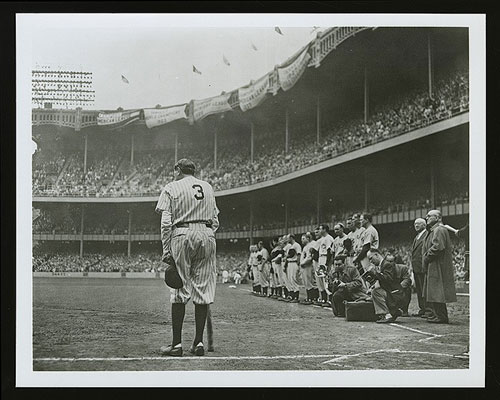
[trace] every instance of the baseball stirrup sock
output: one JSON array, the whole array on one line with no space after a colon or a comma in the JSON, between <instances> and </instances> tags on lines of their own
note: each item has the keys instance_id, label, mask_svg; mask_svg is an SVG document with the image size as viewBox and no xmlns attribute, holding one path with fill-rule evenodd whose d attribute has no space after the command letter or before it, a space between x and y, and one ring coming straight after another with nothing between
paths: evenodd
<instances>
[{"instance_id":1,"label":"baseball stirrup sock","mask_svg":"<svg viewBox=\"0 0 500 400\"><path fill-rule=\"evenodd\" d=\"M285 287L284 290L285 297L288 297L289 293L288 289Z\"/></svg>"},{"instance_id":2,"label":"baseball stirrup sock","mask_svg":"<svg viewBox=\"0 0 500 400\"><path fill-rule=\"evenodd\" d=\"M203 342L203 336L208 310L208 305L204 304L203 305L195 304L195 334L194 345L196 346L198 343Z\"/></svg>"},{"instance_id":3,"label":"baseball stirrup sock","mask_svg":"<svg viewBox=\"0 0 500 400\"><path fill-rule=\"evenodd\" d=\"M326 291L322 291L321 294L321 296L322 300L326 302L328 299L328 297Z\"/></svg>"},{"instance_id":4,"label":"baseball stirrup sock","mask_svg":"<svg viewBox=\"0 0 500 400\"><path fill-rule=\"evenodd\" d=\"M171 309L172 323L172 334L173 332L172 346L176 346L176 345L181 343L182 329L183 322L185 313L185 304L179 303L172 303Z\"/></svg>"}]
</instances>

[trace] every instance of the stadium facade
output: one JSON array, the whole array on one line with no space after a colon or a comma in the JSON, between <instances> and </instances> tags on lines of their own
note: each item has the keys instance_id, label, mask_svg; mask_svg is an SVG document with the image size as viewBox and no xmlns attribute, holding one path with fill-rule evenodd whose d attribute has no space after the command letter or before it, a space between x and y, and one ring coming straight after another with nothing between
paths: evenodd
<instances>
[{"instance_id":1,"label":"stadium facade","mask_svg":"<svg viewBox=\"0 0 500 400\"><path fill-rule=\"evenodd\" d=\"M104 248L127 254L155 249L160 252L159 217L153 209L163 185L170 180L173 164L180 158L189 157L197 163L200 175L214 185L220 213L221 230L217 233L218 247L245 250L249 243L286 233L298 234L311 230L319 223L332 224L355 212L366 211L374 215L373 222L381 233L381 245L385 238L412 240L412 221L432 208L441 208L446 223L462 225L469 219L468 31L462 28L364 28L345 27L328 29L265 77L265 93L254 108L240 104L242 90L220 94L228 103L220 112L205 111L212 106L195 100L185 105L136 110L94 111L90 110L32 109L33 138L39 146L33 160L33 207L42 211L42 218L34 224L33 238L45 251L67 249L81 255ZM278 70L306 65L291 87ZM169 123L152 123L155 110ZM168 119L175 113L184 113L184 118ZM248 85L258 86L259 80Z\"/></svg>"}]
</instances>

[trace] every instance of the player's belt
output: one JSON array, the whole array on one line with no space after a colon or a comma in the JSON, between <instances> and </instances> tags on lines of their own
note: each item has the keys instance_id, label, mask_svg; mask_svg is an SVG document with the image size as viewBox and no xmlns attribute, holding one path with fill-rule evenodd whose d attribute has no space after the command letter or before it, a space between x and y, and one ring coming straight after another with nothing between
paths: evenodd
<instances>
[{"instance_id":1,"label":"player's belt","mask_svg":"<svg viewBox=\"0 0 500 400\"><path fill-rule=\"evenodd\" d=\"M210 228L212 227L212 223L210 221L202 220L196 220L194 221L182 222L175 224L175 227L178 228L188 228L192 225L205 225L205 226Z\"/></svg>"}]
</instances>

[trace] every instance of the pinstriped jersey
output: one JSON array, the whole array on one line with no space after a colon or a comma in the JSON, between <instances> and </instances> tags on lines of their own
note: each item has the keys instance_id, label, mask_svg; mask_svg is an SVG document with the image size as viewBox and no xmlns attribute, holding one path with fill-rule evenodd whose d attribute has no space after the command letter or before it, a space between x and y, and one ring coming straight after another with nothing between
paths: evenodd
<instances>
[{"instance_id":1,"label":"pinstriped jersey","mask_svg":"<svg viewBox=\"0 0 500 400\"><path fill-rule=\"evenodd\" d=\"M212 228L215 231L219 225L218 216L219 211L216 204L213 188L209 183L188 175L179 180L168 183L164 188L161 193L155 210L160 213L165 212L170 215L170 222L171 226L181 223L185 223L197 221L212 221Z\"/></svg>"}]
</instances>

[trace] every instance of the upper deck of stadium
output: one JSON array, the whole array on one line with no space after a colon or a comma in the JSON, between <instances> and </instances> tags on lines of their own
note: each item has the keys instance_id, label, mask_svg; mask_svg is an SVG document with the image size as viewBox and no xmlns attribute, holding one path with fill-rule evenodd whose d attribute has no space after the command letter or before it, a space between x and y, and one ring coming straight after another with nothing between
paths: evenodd
<instances>
[{"instance_id":1,"label":"upper deck of stadium","mask_svg":"<svg viewBox=\"0 0 500 400\"><path fill-rule=\"evenodd\" d=\"M268 74L265 99L256 107L243 111L235 89L227 93L229 108L197 120L193 101L186 105L186 117L154 127L148 127L144 118L145 110L162 110L166 108L133 110L110 122L117 114L108 111L32 109L33 136L39 147L33 163L33 202L151 202L156 200L162 186L169 180L173 165L178 158L190 157L198 164L201 176L213 184L219 197L236 195L281 184L429 136L468 124L468 47L467 30L455 28L384 28L344 27L326 29L310 43ZM286 90L279 77L279 68L300 68L296 64L305 53L310 57L303 73L294 85ZM98 125L99 114L109 124Z\"/></svg>"}]
</instances>

